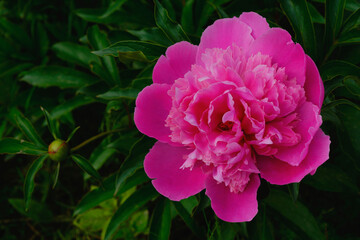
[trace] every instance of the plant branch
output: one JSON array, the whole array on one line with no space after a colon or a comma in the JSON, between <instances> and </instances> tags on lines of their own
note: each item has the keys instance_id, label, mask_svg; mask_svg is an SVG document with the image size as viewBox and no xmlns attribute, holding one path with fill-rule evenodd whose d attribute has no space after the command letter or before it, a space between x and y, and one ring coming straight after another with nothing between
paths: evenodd
<instances>
[{"instance_id":1,"label":"plant branch","mask_svg":"<svg viewBox=\"0 0 360 240\"><path fill-rule=\"evenodd\" d=\"M113 133L120 132L124 130L125 129L114 129L116 130L112 130L100 133L88 139L76 146L72 148L71 147L71 152L73 152L79 149L93 141L97 139Z\"/></svg>"}]
</instances>

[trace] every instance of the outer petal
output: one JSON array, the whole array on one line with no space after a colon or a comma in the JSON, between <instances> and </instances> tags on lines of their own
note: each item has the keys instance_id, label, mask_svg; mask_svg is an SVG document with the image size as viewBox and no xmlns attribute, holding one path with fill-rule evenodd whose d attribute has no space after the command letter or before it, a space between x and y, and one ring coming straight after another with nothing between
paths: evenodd
<instances>
[{"instance_id":1,"label":"outer petal","mask_svg":"<svg viewBox=\"0 0 360 240\"><path fill-rule=\"evenodd\" d=\"M235 18L230 18L220 19L214 22L214 24L205 29L203 33L201 38L197 55L196 60L197 63L201 63L201 57L206 49L217 48L225 49L230 46L234 44L245 49L252 43L254 39L251 35L252 30L248 25L243 22L238 18L234 17Z\"/></svg>"},{"instance_id":2,"label":"outer petal","mask_svg":"<svg viewBox=\"0 0 360 240\"><path fill-rule=\"evenodd\" d=\"M320 108L323 102L324 96L324 86L318 70L315 64L311 58L307 55L306 56L306 78L304 87L307 100L313 103L319 107Z\"/></svg>"},{"instance_id":3,"label":"outer petal","mask_svg":"<svg viewBox=\"0 0 360 240\"><path fill-rule=\"evenodd\" d=\"M211 205L214 211L219 218L225 221L232 222L238 222L251 221L256 214L258 210L258 205L256 197L257 195L257 190L260 184L260 180L258 174L253 174L250 176L250 180L244 191L239 193L234 193L230 192L229 188L223 183L218 184L212 177L209 177L206 182L206 194L211 200Z\"/></svg>"},{"instance_id":4,"label":"outer petal","mask_svg":"<svg viewBox=\"0 0 360 240\"><path fill-rule=\"evenodd\" d=\"M296 127L294 129L295 132L301 135L301 140L297 145L290 147L279 148L277 153L275 155L277 158L289 164L297 167L306 156L308 152L308 149L313 137L317 132L322 122L321 117L319 113L319 108L311 102L306 102L296 110L296 111L300 120Z\"/></svg>"},{"instance_id":5,"label":"outer petal","mask_svg":"<svg viewBox=\"0 0 360 240\"><path fill-rule=\"evenodd\" d=\"M174 147L165 143L157 142L150 151L145 158L144 165L145 171L149 177L154 179L152 182L158 192L172 200L178 201L198 193L205 188L205 180L207 175L203 172L201 168L195 167L191 170L188 168L180 169L185 160L184 158L193 150L182 147Z\"/></svg>"},{"instance_id":6,"label":"outer petal","mask_svg":"<svg viewBox=\"0 0 360 240\"><path fill-rule=\"evenodd\" d=\"M153 84L143 89L139 94L136 100L136 105L134 115L134 120L137 127L139 131L162 142L170 142L170 136L171 132L169 128L165 126L165 121L169 113L172 103L171 99L167 92L170 88L170 85L166 84Z\"/></svg>"},{"instance_id":7,"label":"outer petal","mask_svg":"<svg viewBox=\"0 0 360 240\"><path fill-rule=\"evenodd\" d=\"M183 41L175 44L169 47L166 52L166 56L161 56L158 60L154 68L153 73L153 83L162 83L173 84L176 79L182 77L191 69L191 65L195 63L196 55L198 47L187 42Z\"/></svg>"},{"instance_id":8,"label":"outer petal","mask_svg":"<svg viewBox=\"0 0 360 240\"><path fill-rule=\"evenodd\" d=\"M266 20L265 18L254 12L245 12L240 15L239 19L246 24L251 27L252 31L251 35L252 35L254 39L258 38L260 36L268 30L270 29L269 25Z\"/></svg>"},{"instance_id":9,"label":"outer petal","mask_svg":"<svg viewBox=\"0 0 360 240\"><path fill-rule=\"evenodd\" d=\"M306 68L305 54L302 48L299 44L295 44L291 39L291 35L285 30L278 28L272 28L256 39L253 43L248 53L250 55L255 54L259 52L269 55L272 59L273 63L277 63L281 67L285 67L285 71L289 78L296 78L298 84L303 86L305 81L305 66Z\"/></svg>"},{"instance_id":10,"label":"outer petal","mask_svg":"<svg viewBox=\"0 0 360 240\"><path fill-rule=\"evenodd\" d=\"M275 158L268 157L262 156L258 156L257 160L257 164L259 168L261 173L261 177L265 179L272 184L276 184L280 185L298 182L303 178L309 173L314 174L317 168L322 164L329 158L330 144L330 140L329 136L325 135L321 129L319 129L314 137L312 141L306 158L302 161L300 165L296 167L288 164Z\"/></svg>"}]
</instances>

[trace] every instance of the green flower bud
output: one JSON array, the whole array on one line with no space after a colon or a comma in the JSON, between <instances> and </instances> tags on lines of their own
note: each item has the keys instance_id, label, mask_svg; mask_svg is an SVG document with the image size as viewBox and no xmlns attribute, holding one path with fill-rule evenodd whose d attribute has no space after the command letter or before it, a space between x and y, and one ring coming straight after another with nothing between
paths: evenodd
<instances>
[{"instance_id":1,"label":"green flower bud","mask_svg":"<svg viewBox=\"0 0 360 240\"><path fill-rule=\"evenodd\" d=\"M56 139L49 145L48 150L49 157L53 160L57 162L59 162L65 160L68 155L69 151L69 147L66 141L60 139Z\"/></svg>"}]
</instances>

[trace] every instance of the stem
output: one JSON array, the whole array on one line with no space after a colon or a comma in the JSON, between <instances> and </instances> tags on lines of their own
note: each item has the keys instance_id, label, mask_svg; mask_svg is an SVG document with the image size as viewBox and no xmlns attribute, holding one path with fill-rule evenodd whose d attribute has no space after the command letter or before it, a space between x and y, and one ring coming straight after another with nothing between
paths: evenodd
<instances>
[{"instance_id":1,"label":"stem","mask_svg":"<svg viewBox=\"0 0 360 240\"><path fill-rule=\"evenodd\" d=\"M76 146L72 148L71 147L71 152L73 152L81 148L91 142L97 139L107 135L110 134L122 131L125 129L114 129L116 130L112 130L100 133L88 139Z\"/></svg>"}]
</instances>

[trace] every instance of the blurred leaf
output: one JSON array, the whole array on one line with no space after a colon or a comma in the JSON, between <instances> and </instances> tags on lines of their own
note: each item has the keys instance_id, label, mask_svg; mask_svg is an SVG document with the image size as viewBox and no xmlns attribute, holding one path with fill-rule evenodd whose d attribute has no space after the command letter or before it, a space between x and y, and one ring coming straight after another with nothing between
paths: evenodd
<instances>
[{"instance_id":1,"label":"blurred leaf","mask_svg":"<svg viewBox=\"0 0 360 240\"><path fill-rule=\"evenodd\" d=\"M199 226L190 214L183 205L182 202L174 202L176 201L172 202L175 208L179 214L182 219L183 219L185 223L196 236L200 239L204 239L205 237L205 229L201 226Z\"/></svg>"},{"instance_id":2,"label":"blurred leaf","mask_svg":"<svg viewBox=\"0 0 360 240\"><path fill-rule=\"evenodd\" d=\"M124 98L132 99L136 99L137 96L140 91L140 90L135 89L131 88L121 88L117 86L104 93L97 96L99 98L105 99L108 100L116 100Z\"/></svg>"},{"instance_id":3,"label":"blurred leaf","mask_svg":"<svg viewBox=\"0 0 360 240\"><path fill-rule=\"evenodd\" d=\"M152 215L151 223L150 225L149 240L165 240L169 239L171 226L171 221L172 223L170 208L171 207L170 202L167 198L161 197L158 202L156 206Z\"/></svg>"},{"instance_id":4,"label":"blurred leaf","mask_svg":"<svg viewBox=\"0 0 360 240\"><path fill-rule=\"evenodd\" d=\"M26 175L24 185L24 192L25 206L25 210L27 210L29 209L31 197L34 190L35 182L35 176L39 170L40 170L43 165L43 163L46 159L48 157L47 153L46 155L40 157L33 162L30 167Z\"/></svg>"},{"instance_id":5,"label":"blurred leaf","mask_svg":"<svg viewBox=\"0 0 360 240\"><path fill-rule=\"evenodd\" d=\"M0 26L11 38L19 43L25 47L25 48L30 49L33 47L33 42L29 36L23 28L18 25L6 20L3 16L0 20Z\"/></svg>"},{"instance_id":6,"label":"blurred leaf","mask_svg":"<svg viewBox=\"0 0 360 240\"><path fill-rule=\"evenodd\" d=\"M82 95L78 95L71 99L70 99L63 103L55 107L51 112L51 116L56 119L66 114L70 113L75 109L85 105L87 105L94 102L95 100L92 98Z\"/></svg>"},{"instance_id":7,"label":"blurred leaf","mask_svg":"<svg viewBox=\"0 0 360 240\"><path fill-rule=\"evenodd\" d=\"M151 41L157 43L166 47L172 45L172 43L166 36L159 28L143 28L145 29L137 30L128 30L128 32L137 37L142 41Z\"/></svg>"},{"instance_id":8,"label":"blurred leaf","mask_svg":"<svg viewBox=\"0 0 360 240\"><path fill-rule=\"evenodd\" d=\"M104 163L113 157L116 152L117 152L116 149L112 148L106 148L102 145L100 144L92 153L89 159L90 162L96 170L100 169ZM90 176L87 174L85 174L84 177L85 180L89 178Z\"/></svg>"},{"instance_id":9,"label":"blurred leaf","mask_svg":"<svg viewBox=\"0 0 360 240\"><path fill-rule=\"evenodd\" d=\"M115 194L118 194L117 193L124 183L125 183L126 179L133 175L135 171L143 166L143 162L146 155L155 142L154 140L145 136L143 136L136 142L134 144L131 149L129 154L124 161L119 170L116 178L115 189Z\"/></svg>"},{"instance_id":10,"label":"blurred leaf","mask_svg":"<svg viewBox=\"0 0 360 240\"><path fill-rule=\"evenodd\" d=\"M47 146L39 135L34 127L31 122L20 113L15 116L16 121L18 125L21 130L30 141L35 143L37 145L42 146L45 150Z\"/></svg>"},{"instance_id":11,"label":"blurred leaf","mask_svg":"<svg viewBox=\"0 0 360 240\"><path fill-rule=\"evenodd\" d=\"M94 207L106 200L111 198L114 196L115 186L116 174L114 174L104 180L103 186L91 191L84 195L76 207L74 211L73 215L77 215L83 213L89 209ZM138 185L142 184L148 180L147 176L143 170L138 170L130 177L126 181L118 191L118 195L131 188Z\"/></svg>"},{"instance_id":12,"label":"blurred leaf","mask_svg":"<svg viewBox=\"0 0 360 240\"><path fill-rule=\"evenodd\" d=\"M71 157L76 164L84 171L88 174L96 179L101 182L102 180L101 176L99 174L94 168L88 160L87 160L83 157L79 155L72 155Z\"/></svg>"},{"instance_id":13,"label":"blurred leaf","mask_svg":"<svg viewBox=\"0 0 360 240\"><path fill-rule=\"evenodd\" d=\"M72 63L78 64L85 67L89 68L90 64L94 62L94 63L101 64L101 63L98 57L91 53L91 50L87 47L77 44L70 42L58 42L52 46L52 49L59 58L65 61Z\"/></svg>"},{"instance_id":14,"label":"blurred leaf","mask_svg":"<svg viewBox=\"0 0 360 240\"><path fill-rule=\"evenodd\" d=\"M139 61L152 61L156 59L165 52L165 48L163 46L152 43L140 41L121 41L112 45L107 48L98 51L92 52L95 54L102 57L107 56L121 57L121 58Z\"/></svg>"},{"instance_id":15,"label":"blurred leaf","mask_svg":"<svg viewBox=\"0 0 360 240\"><path fill-rule=\"evenodd\" d=\"M127 0L115 0L111 2L108 8L104 14L99 17L101 18L105 18L109 16L121 7Z\"/></svg>"},{"instance_id":16,"label":"blurred leaf","mask_svg":"<svg viewBox=\"0 0 360 240\"><path fill-rule=\"evenodd\" d=\"M36 26L35 33L35 42L37 45L38 51L40 56L43 57L45 56L48 50L49 46L49 39L46 31L42 23L40 22L38 22Z\"/></svg>"},{"instance_id":17,"label":"blurred leaf","mask_svg":"<svg viewBox=\"0 0 360 240\"><path fill-rule=\"evenodd\" d=\"M360 5L359 1L355 0L346 0L345 9L349 11L355 11L360 9Z\"/></svg>"},{"instance_id":18,"label":"blurred leaf","mask_svg":"<svg viewBox=\"0 0 360 240\"><path fill-rule=\"evenodd\" d=\"M47 149L44 149L44 147L38 146L28 142L21 140L9 138L5 138L0 140L0 154L22 154L39 155L47 153Z\"/></svg>"},{"instance_id":19,"label":"blurred leaf","mask_svg":"<svg viewBox=\"0 0 360 240\"><path fill-rule=\"evenodd\" d=\"M16 66L12 66L8 68L2 72L0 74L0 78L4 78L6 77L15 75L29 69L35 65L31 63L24 63L22 64L17 64Z\"/></svg>"},{"instance_id":20,"label":"blurred leaf","mask_svg":"<svg viewBox=\"0 0 360 240\"><path fill-rule=\"evenodd\" d=\"M269 195L264 201L268 206L275 210L282 215L285 219L298 227L302 231L306 234L309 239L320 240L325 238L320 229L314 217L308 209L303 205L299 201L295 202L289 197L289 195L279 190L272 190Z\"/></svg>"},{"instance_id":21,"label":"blurred leaf","mask_svg":"<svg viewBox=\"0 0 360 240\"><path fill-rule=\"evenodd\" d=\"M106 231L105 238L105 240L109 240L112 239L118 228L120 224L124 221L133 213L149 201L158 196L158 194L151 184L147 184L139 189L123 203L115 213L110 222Z\"/></svg>"},{"instance_id":22,"label":"blurred leaf","mask_svg":"<svg viewBox=\"0 0 360 240\"><path fill-rule=\"evenodd\" d=\"M182 41L186 41L190 42L190 40L180 25L170 18L167 10L162 6L158 0L154 0L155 6L155 10L154 16L155 14L155 20L156 24L173 43L179 42Z\"/></svg>"},{"instance_id":23,"label":"blurred leaf","mask_svg":"<svg viewBox=\"0 0 360 240\"><path fill-rule=\"evenodd\" d=\"M54 139L56 139L60 138L60 134L57 128L52 116L47 110L42 107L40 107L45 117L48 127L48 128Z\"/></svg>"},{"instance_id":24,"label":"blurred leaf","mask_svg":"<svg viewBox=\"0 0 360 240\"><path fill-rule=\"evenodd\" d=\"M279 0L283 9L291 24L294 30L296 35L296 39L301 43L305 50L313 59L317 60L317 49L315 36L315 32L313 24L307 4L306 0Z\"/></svg>"},{"instance_id":25,"label":"blurred leaf","mask_svg":"<svg viewBox=\"0 0 360 240\"><path fill-rule=\"evenodd\" d=\"M57 66L46 66L42 67L38 67L26 73L22 76L21 80L26 82L34 86L46 88L49 87L58 87L62 89L67 88L79 88L92 83L96 82L96 78L88 74L69 68Z\"/></svg>"},{"instance_id":26,"label":"blurred leaf","mask_svg":"<svg viewBox=\"0 0 360 240\"><path fill-rule=\"evenodd\" d=\"M100 50L106 48L110 45L108 38L107 40L107 35L105 32L101 31L97 25L94 25L88 29L87 36L90 43L94 50ZM110 75L112 79L106 79L110 86L114 84L118 84L120 83L119 72L116 64L115 59L114 59L110 57L103 57L102 61L107 71Z\"/></svg>"},{"instance_id":27,"label":"blurred leaf","mask_svg":"<svg viewBox=\"0 0 360 240\"><path fill-rule=\"evenodd\" d=\"M360 67L356 66L351 63L339 60L332 60L323 65L320 69L320 73L323 80L326 81L340 75L343 76L351 75L356 76L360 76Z\"/></svg>"},{"instance_id":28,"label":"blurred leaf","mask_svg":"<svg viewBox=\"0 0 360 240\"><path fill-rule=\"evenodd\" d=\"M29 211L25 211L25 203L23 199L13 198L9 198L8 200L11 205L21 214L27 217L28 217L36 222L43 222L45 223L51 221L53 217L53 215L48 206L43 203L40 203L34 200L33 199L30 203Z\"/></svg>"},{"instance_id":29,"label":"blurred leaf","mask_svg":"<svg viewBox=\"0 0 360 240\"><path fill-rule=\"evenodd\" d=\"M350 192L354 194L359 194L359 189L356 184L345 172L335 165L330 163L326 163L325 165L318 168L316 172L313 176L308 176L304 179L304 183L309 185L315 188L323 191L336 192Z\"/></svg>"},{"instance_id":30,"label":"blurred leaf","mask_svg":"<svg viewBox=\"0 0 360 240\"><path fill-rule=\"evenodd\" d=\"M312 21L315 23L325 24L325 19L317 10L311 3L307 2L308 7L309 11L309 12L311 16Z\"/></svg>"}]
</instances>

